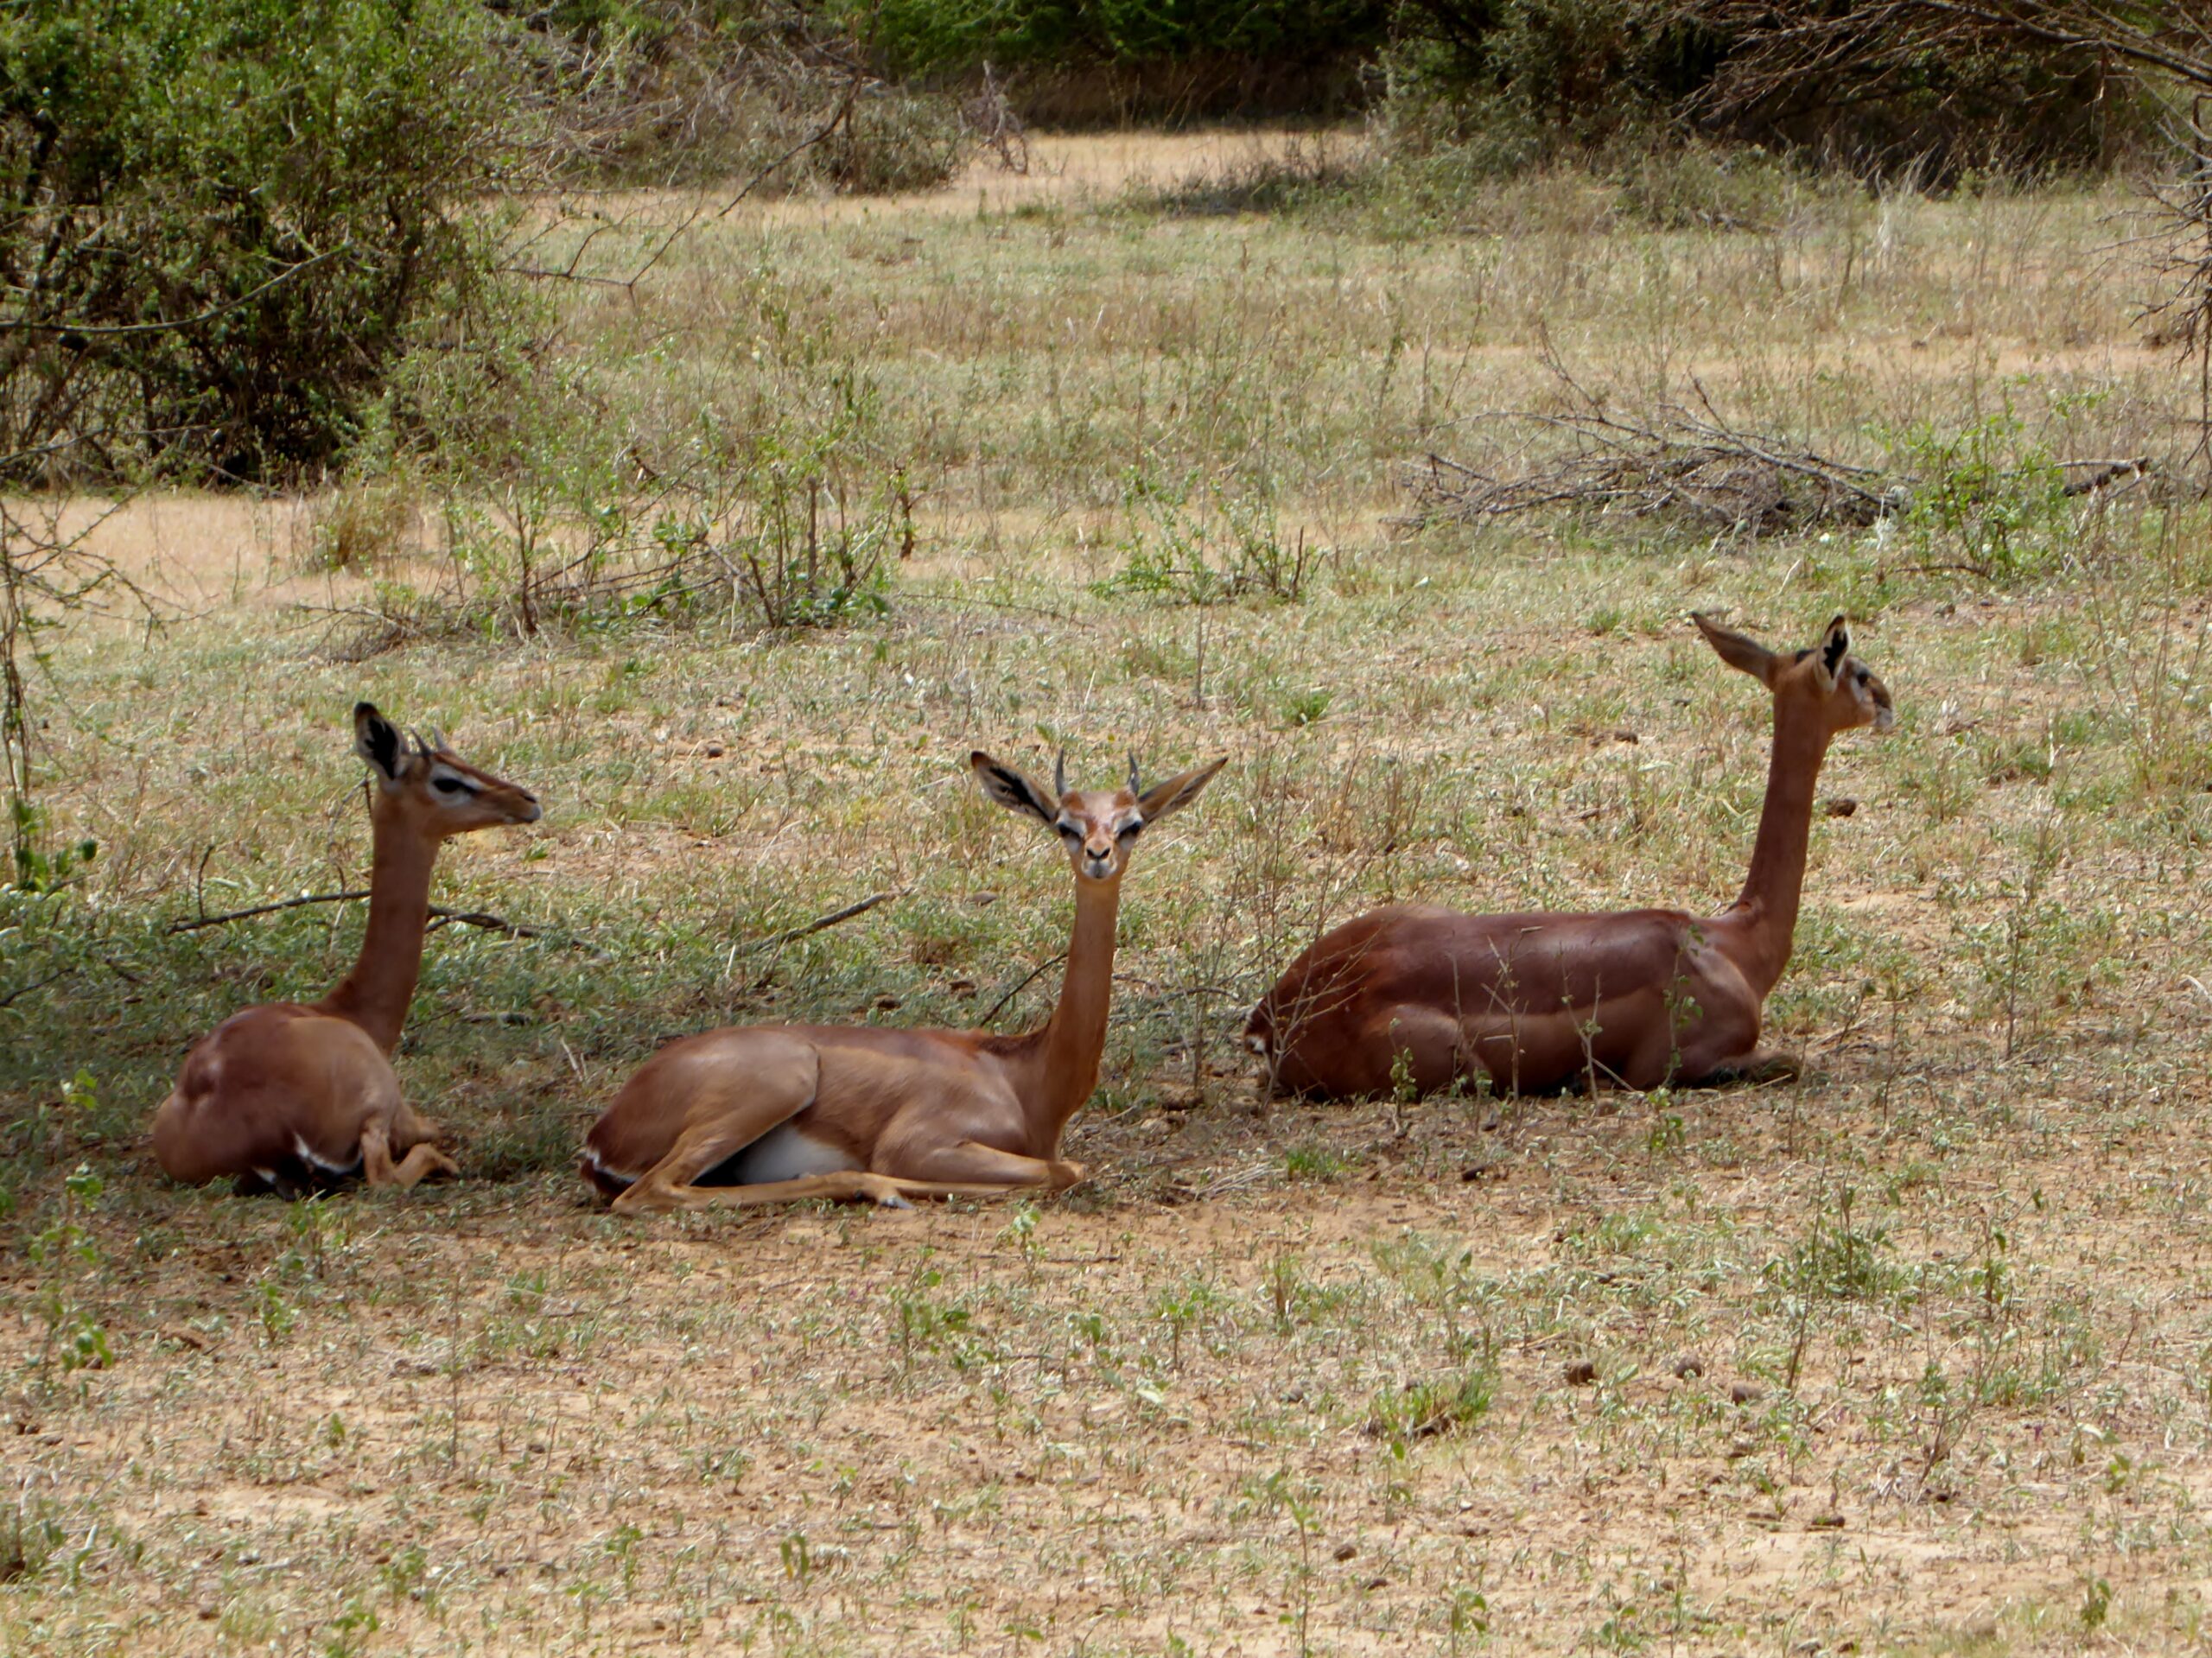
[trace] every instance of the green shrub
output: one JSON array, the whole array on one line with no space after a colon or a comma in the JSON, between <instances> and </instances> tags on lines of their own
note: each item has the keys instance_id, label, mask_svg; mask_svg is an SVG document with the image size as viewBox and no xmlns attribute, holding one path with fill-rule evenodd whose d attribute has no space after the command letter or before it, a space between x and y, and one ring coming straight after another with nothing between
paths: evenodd
<instances>
[{"instance_id":1,"label":"green shrub","mask_svg":"<svg viewBox=\"0 0 2212 1658\"><path fill-rule=\"evenodd\" d=\"M1386 125L1401 151L1466 150L1471 170L1493 176L1555 159L1567 150L1610 149L1618 156L1652 153L1656 142L1696 134L1881 175L1909 169L1939 182L1973 170L2095 166L2155 126L2148 95L2124 74L2104 73L2093 55L2062 43L1993 29L1972 50L1894 51L1890 10L1872 0L1775 6L1717 0L1404 0L1387 66ZM1847 35L1853 9L1873 12L1859 38Z\"/></svg>"},{"instance_id":2,"label":"green shrub","mask_svg":"<svg viewBox=\"0 0 2212 1658\"><path fill-rule=\"evenodd\" d=\"M1389 62L1391 127L1402 143L1421 147L1476 144L1496 149L1502 171L1540 162L1561 145L1592 146L1638 128L1662 126L1710 79L1718 56L1712 37L1678 21L1680 8L1669 0L1410 0L1404 9L1406 29Z\"/></svg>"},{"instance_id":3,"label":"green shrub","mask_svg":"<svg viewBox=\"0 0 2212 1658\"><path fill-rule=\"evenodd\" d=\"M1372 1399L1366 1429L1368 1434L1386 1440L1395 1458L1404 1459L1415 1442L1432 1437L1459 1434L1471 1429L1491 1411L1497 1392L1497 1374L1484 1365L1452 1375L1376 1391Z\"/></svg>"},{"instance_id":4,"label":"green shrub","mask_svg":"<svg viewBox=\"0 0 2212 1658\"><path fill-rule=\"evenodd\" d=\"M1264 113L1326 114L1361 101L1361 72L1389 36L1396 0L1247 0L1231 6L1205 0L835 0L888 75L902 79L958 79L977 76L986 65L1006 79L1023 118L1065 123Z\"/></svg>"},{"instance_id":5,"label":"green shrub","mask_svg":"<svg viewBox=\"0 0 2212 1658\"><path fill-rule=\"evenodd\" d=\"M10 185L1 214L0 452L14 477L122 473L142 467L217 480L267 480L330 461L348 442L357 415L424 323L466 314L488 277L490 251L470 202L513 161L516 133L492 17L469 0L54 0L0 10L0 166Z\"/></svg>"}]
</instances>

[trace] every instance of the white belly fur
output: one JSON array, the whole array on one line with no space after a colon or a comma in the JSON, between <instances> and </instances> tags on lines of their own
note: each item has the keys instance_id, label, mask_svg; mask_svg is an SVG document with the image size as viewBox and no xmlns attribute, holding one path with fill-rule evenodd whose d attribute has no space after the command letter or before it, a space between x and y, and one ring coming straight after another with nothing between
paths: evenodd
<instances>
[{"instance_id":1,"label":"white belly fur","mask_svg":"<svg viewBox=\"0 0 2212 1658\"><path fill-rule=\"evenodd\" d=\"M346 1177L359 1172L362 1166L361 1159L358 1153L351 1163L339 1164L321 1156L310 1147L304 1137L296 1133L294 1138L296 1153L302 1162L311 1168L334 1176Z\"/></svg>"},{"instance_id":2,"label":"white belly fur","mask_svg":"<svg viewBox=\"0 0 2212 1658\"><path fill-rule=\"evenodd\" d=\"M733 1180L741 1185L766 1184L813 1175L860 1169L861 1165L837 1149L809 1137L785 1122L775 1128L740 1152L730 1166Z\"/></svg>"}]
</instances>

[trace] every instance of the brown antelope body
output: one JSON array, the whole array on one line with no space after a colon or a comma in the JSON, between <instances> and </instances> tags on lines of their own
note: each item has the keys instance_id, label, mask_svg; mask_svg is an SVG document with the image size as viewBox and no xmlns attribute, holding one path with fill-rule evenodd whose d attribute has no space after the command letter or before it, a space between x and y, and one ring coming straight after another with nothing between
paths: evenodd
<instances>
[{"instance_id":1,"label":"brown antelope body","mask_svg":"<svg viewBox=\"0 0 2212 1658\"><path fill-rule=\"evenodd\" d=\"M1844 618L1835 618L1815 649L1778 654L1700 615L1695 622L1722 660L1762 681L1774 697L1774 736L1767 790L1747 878L1738 900L1716 917L1697 918L1678 910L1471 916L1439 908L1395 906L1368 913L1326 934L1294 962L1252 1013L1246 1039L1268 1063L1276 1088L1324 1098L1372 1096L1409 1083L1425 1093L1479 1077L1499 1092L1539 1092L1580 1082L1641 1089L1778 1073L1790 1062L1758 1049L1764 1002L1788 963L1807 858L1815 778L1832 738L1858 726L1888 730L1895 717L1887 689L1852 656Z\"/></svg>"},{"instance_id":2,"label":"brown antelope body","mask_svg":"<svg viewBox=\"0 0 2212 1658\"><path fill-rule=\"evenodd\" d=\"M859 1197L896 1206L909 1197L1064 1189L1083 1178L1082 1166L1059 1158L1061 1134L1095 1089L1108 1023L1120 887L1135 839L1146 827L1193 801L1225 760L1140 791L1135 764L1126 789L1046 792L1022 773L977 752L969 762L986 794L1003 806L1034 817L1063 839L1075 877L1076 916L1061 996L1047 1025L1025 1035L819 1026L732 1026L670 1044L639 1070L588 1134L579 1172L622 1211Z\"/></svg>"},{"instance_id":3,"label":"brown antelope body","mask_svg":"<svg viewBox=\"0 0 2212 1658\"><path fill-rule=\"evenodd\" d=\"M156 1110L150 1132L156 1159L172 1178L189 1184L235 1176L242 1191L273 1188L286 1192L359 1173L372 1184L411 1187L430 1172L459 1172L433 1142L436 1131L405 1102L389 1057L397 1041L418 976L431 872L439 846L448 836L498 824L537 822L541 808L529 791L461 761L438 737L410 743L369 703L355 708L356 746L376 781L372 808L373 855L368 925L355 968L321 1001L259 1005L227 1019L190 1051L175 1089Z\"/></svg>"}]
</instances>

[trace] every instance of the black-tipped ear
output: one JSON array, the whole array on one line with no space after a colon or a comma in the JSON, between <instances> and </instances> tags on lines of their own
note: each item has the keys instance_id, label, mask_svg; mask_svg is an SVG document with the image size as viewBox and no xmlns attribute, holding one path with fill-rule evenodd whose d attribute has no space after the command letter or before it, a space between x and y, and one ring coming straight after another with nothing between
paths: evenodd
<instances>
[{"instance_id":1,"label":"black-tipped ear","mask_svg":"<svg viewBox=\"0 0 2212 1658\"><path fill-rule=\"evenodd\" d=\"M1145 823L1152 823L1185 807L1196 798L1228 762L1226 755L1210 765L1187 771L1154 786L1141 797L1140 808Z\"/></svg>"},{"instance_id":2,"label":"black-tipped ear","mask_svg":"<svg viewBox=\"0 0 2212 1658\"><path fill-rule=\"evenodd\" d=\"M354 708L355 750L386 785L397 784L404 763L404 749L398 729L370 702L359 702Z\"/></svg>"},{"instance_id":3,"label":"black-tipped ear","mask_svg":"<svg viewBox=\"0 0 2212 1658\"><path fill-rule=\"evenodd\" d=\"M1819 648L1819 659L1827 678L1834 682L1851 646L1845 615L1837 614L1829 624Z\"/></svg>"},{"instance_id":4,"label":"black-tipped ear","mask_svg":"<svg viewBox=\"0 0 2212 1658\"><path fill-rule=\"evenodd\" d=\"M987 797L1007 809L1029 814L1050 828L1057 820L1057 808L1039 786L1019 770L998 762L982 751L971 752L969 765Z\"/></svg>"},{"instance_id":5,"label":"black-tipped ear","mask_svg":"<svg viewBox=\"0 0 2212 1658\"><path fill-rule=\"evenodd\" d=\"M1717 624L1700 613L1693 613L1692 619L1706 639L1725 663L1771 686L1777 661L1774 653L1742 633Z\"/></svg>"}]
</instances>

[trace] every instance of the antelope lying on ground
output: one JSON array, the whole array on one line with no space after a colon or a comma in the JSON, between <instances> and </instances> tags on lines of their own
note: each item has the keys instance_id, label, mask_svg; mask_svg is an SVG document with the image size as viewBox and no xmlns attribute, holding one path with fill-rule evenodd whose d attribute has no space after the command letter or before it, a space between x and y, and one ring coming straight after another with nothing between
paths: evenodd
<instances>
[{"instance_id":1,"label":"antelope lying on ground","mask_svg":"<svg viewBox=\"0 0 2212 1658\"><path fill-rule=\"evenodd\" d=\"M227 1019L189 1052L175 1089L156 1110L151 1129L155 1156L171 1178L194 1185L226 1175L238 1178L241 1191L272 1188L286 1192L359 1172L371 1184L411 1187L430 1172L459 1172L455 1164L435 1146L435 1129L404 1102L391 1059L417 981L434 859L446 837L495 825L537 822L542 810L531 792L460 760L438 736L410 742L369 702L355 707L356 746L376 782L372 809L373 859L367 927L355 968L321 1001L259 1005Z\"/></svg>"},{"instance_id":2,"label":"antelope lying on ground","mask_svg":"<svg viewBox=\"0 0 2212 1658\"><path fill-rule=\"evenodd\" d=\"M1700 615L1694 621L1721 659L1763 683L1774 698L1774 734L1767 791L1745 883L1734 904L1709 919L1674 910L1472 916L1439 908L1395 906L1372 912L1325 934L1293 963L1250 1016L1246 1039L1268 1064L1275 1087L1322 1097L1371 1096L1408 1083L1425 1092L1480 1077L1499 1092L1540 1092L1580 1080L1644 1089L1785 1072L1791 1062L1758 1048L1763 1006L1789 957L1807 856L1815 779L1831 739L1859 726L1887 731L1895 718L1888 690L1850 651L1845 619L1835 617L1816 648L1780 655Z\"/></svg>"},{"instance_id":3,"label":"antelope lying on ground","mask_svg":"<svg viewBox=\"0 0 2212 1658\"><path fill-rule=\"evenodd\" d=\"M990 799L1037 820L1063 841L1075 879L1076 916L1061 996L1047 1025L1024 1035L827 1026L729 1027L675 1042L659 1051L636 1073L588 1134L579 1172L620 1211L861 1198L895 1206L910 1197L1065 1189L1084 1178L1082 1166L1058 1157L1062 1131L1095 1089L1107 1029L1120 887L1135 842L1144 829L1192 802L1226 762L1224 759L1141 791L1134 760L1127 786L1118 791L1067 791L1062 770L1051 797L1025 775L977 752L969 765Z\"/></svg>"}]
</instances>

